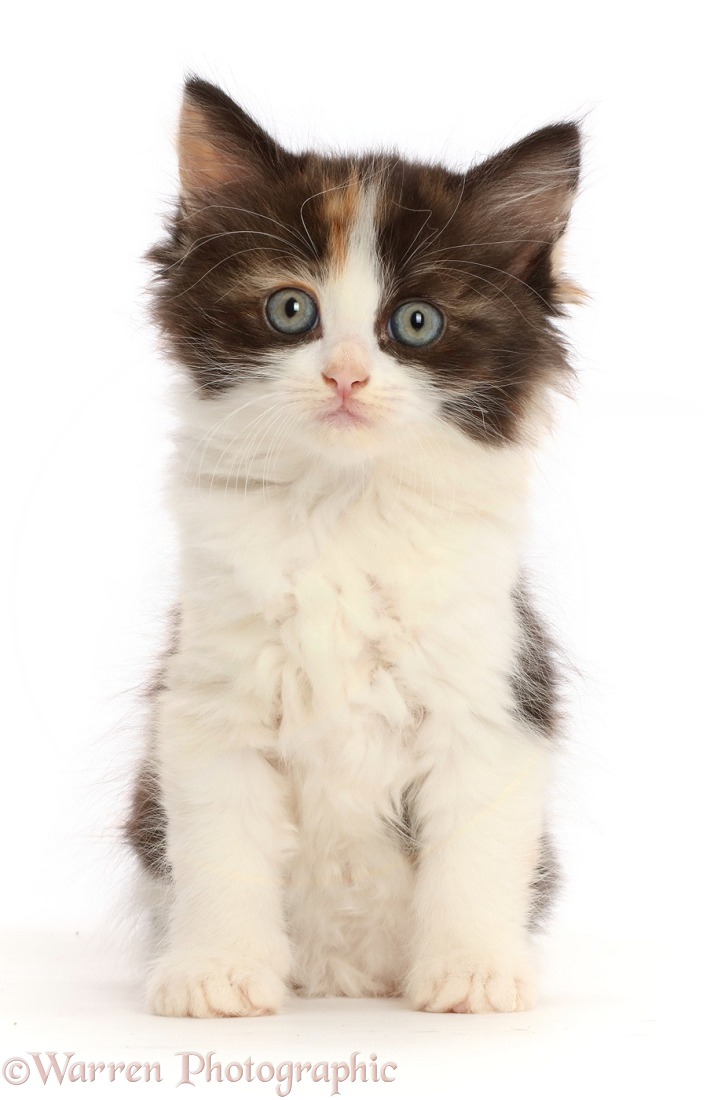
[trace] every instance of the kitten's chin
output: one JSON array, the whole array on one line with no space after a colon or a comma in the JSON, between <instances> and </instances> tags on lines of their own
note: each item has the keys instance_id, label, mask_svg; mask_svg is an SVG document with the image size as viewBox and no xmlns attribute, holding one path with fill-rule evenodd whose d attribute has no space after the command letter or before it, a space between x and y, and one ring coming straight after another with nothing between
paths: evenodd
<instances>
[{"instance_id":1,"label":"kitten's chin","mask_svg":"<svg viewBox=\"0 0 714 1100\"><path fill-rule=\"evenodd\" d=\"M340 409L319 414L311 434L311 449L321 458L341 467L351 467L358 466L373 459L385 448L385 435L384 426L379 424L376 418L360 410Z\"/></svg>"}]
</instances>

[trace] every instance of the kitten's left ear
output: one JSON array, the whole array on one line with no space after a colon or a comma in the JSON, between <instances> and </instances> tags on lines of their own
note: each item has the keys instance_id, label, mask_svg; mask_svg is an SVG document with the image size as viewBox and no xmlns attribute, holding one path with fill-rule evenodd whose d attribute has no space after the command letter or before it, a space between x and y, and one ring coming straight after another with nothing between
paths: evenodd
<instances>
[{"instance_id":1,"label":"kitten's left ear","mask_svg":"<svg viewBox=\"0 0 714 1100\"><path fill-rule=\"evenodd\" d=\"M540 130L474 168L467 174L465 194L471 198L472 222L478 240L489 248L501 269L557 300L566 300L565 286L559 285L554 256L555 248L566 227L579 180L581 139L578 126L573 123L561 123Z\"/></svg>"},{"instance_id":2,"label":"kitten's left ear","mask_svg":"<svg viewBox=\"0 0 714 1100\"><path fill-rule=\"evenodd\" d=\"M203 199L227 185L245 185L277 171L291 157L244 111L227 95L214 85L191 76L186 82L180 119L178 141L179 163L182 190L186 199Z\"/></svg>"}]
</instances>

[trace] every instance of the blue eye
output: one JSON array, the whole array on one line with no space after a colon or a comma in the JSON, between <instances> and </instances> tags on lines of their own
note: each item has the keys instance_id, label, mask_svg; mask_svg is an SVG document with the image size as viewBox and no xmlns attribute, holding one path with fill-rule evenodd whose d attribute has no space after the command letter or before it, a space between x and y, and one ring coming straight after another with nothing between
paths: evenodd
<instances>
[{"instance_id":1,"label":"blue eye","mask_svg":"<svg viewBox=\"0 0 714 1100\"><path fill-rule=\"evenodd\" d=\"M441 335L444 325L444 318L442 313L434 306L428 303L416 301L400 305L391 316L388 326L389 333L392 338L408 346L420 347L425 346L435 341Z\"/></svg>"},{"instance_id":2,"label":"blue eye","mask_svg":"<svg viewBox=\"0 0 714 1100\"><path fill-rule=\"evenodd\" d=\"M316 325L319 319L319 312L316 302L307 292L297 288L283 288L271 294L266 303L266 317L271 326L279 332L288 335L302 335L312 330Z\"/></svg>"}]
</instances>

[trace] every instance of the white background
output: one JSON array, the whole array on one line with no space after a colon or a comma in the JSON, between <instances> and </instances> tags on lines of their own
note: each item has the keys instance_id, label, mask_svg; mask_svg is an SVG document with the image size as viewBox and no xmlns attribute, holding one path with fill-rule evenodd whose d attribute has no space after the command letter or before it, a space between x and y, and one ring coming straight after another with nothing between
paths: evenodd
<instances>
[{"instance_id":1,"label":"white background","mask_svg":"<svg viewBox=\"0 0 714 1100\"><path fill-rule=\"evenodd\" d=\"M342 1057L372 1041L381 1058L399 1060L398 1083L354 1087L354 1094L418 1095L439 1089L510 1096L540 1080L550 1096L668 1094L689 1075L704 1096L713 1077L691 1028L709 1007L712 975L708 942L712 739L711 674L711 88L703 18L689 2L659 13L652 4L393 4L163 2L30 5L10 15L2 68L2 462L1 612L3 689L2 844L3 1057L30 1049L76 1049L85 1060L224 1046L234 1056L308 1057L324 1036L324 1057ZM280 1021L154 1021L143 1015L124 911L131 866L118 843L132 767L140 749L143 714L138 691L160 647L172 591L172 535L161 497L170 423L164 402L170 369L159 360L146 318L144 250L156 239L176 188L173 135L183 75L190 70L219 83L288 145L357 148L384 144L462 167L551 120L582 118L586 136L584 179L570 234L569 269L592 295L568 325L581 382L575 402L563 402L560 431L538 461L531 557L542 598L572 658L569 743L563 755L554 818L569 877L548 944L542 1004L533 1014L499 1019L433 1019L375 1003L297 1005ZM311 1084L300 1095L328 1095L327 1086Z\"/></svg>"}]
</instances>

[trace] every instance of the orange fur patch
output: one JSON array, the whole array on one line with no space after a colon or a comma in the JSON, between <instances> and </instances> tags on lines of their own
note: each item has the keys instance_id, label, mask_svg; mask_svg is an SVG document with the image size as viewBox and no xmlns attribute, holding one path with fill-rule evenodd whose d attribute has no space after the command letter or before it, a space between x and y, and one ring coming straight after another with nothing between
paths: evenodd
<instances>
[{"instance_id":1,"label":"orange fur patch","mask_svg":"<svg viewBox=\"0 0 714 1100\"><path fill-rule=\"evenodd\" d=\"M343 268L346 262L351 231L359 210L360 189L358 176L355 171L346 182L326 190L324 197L324 216L330 228L330 237L329 252L331 263L337 270Z\"/></svg>"}]
</instances>

